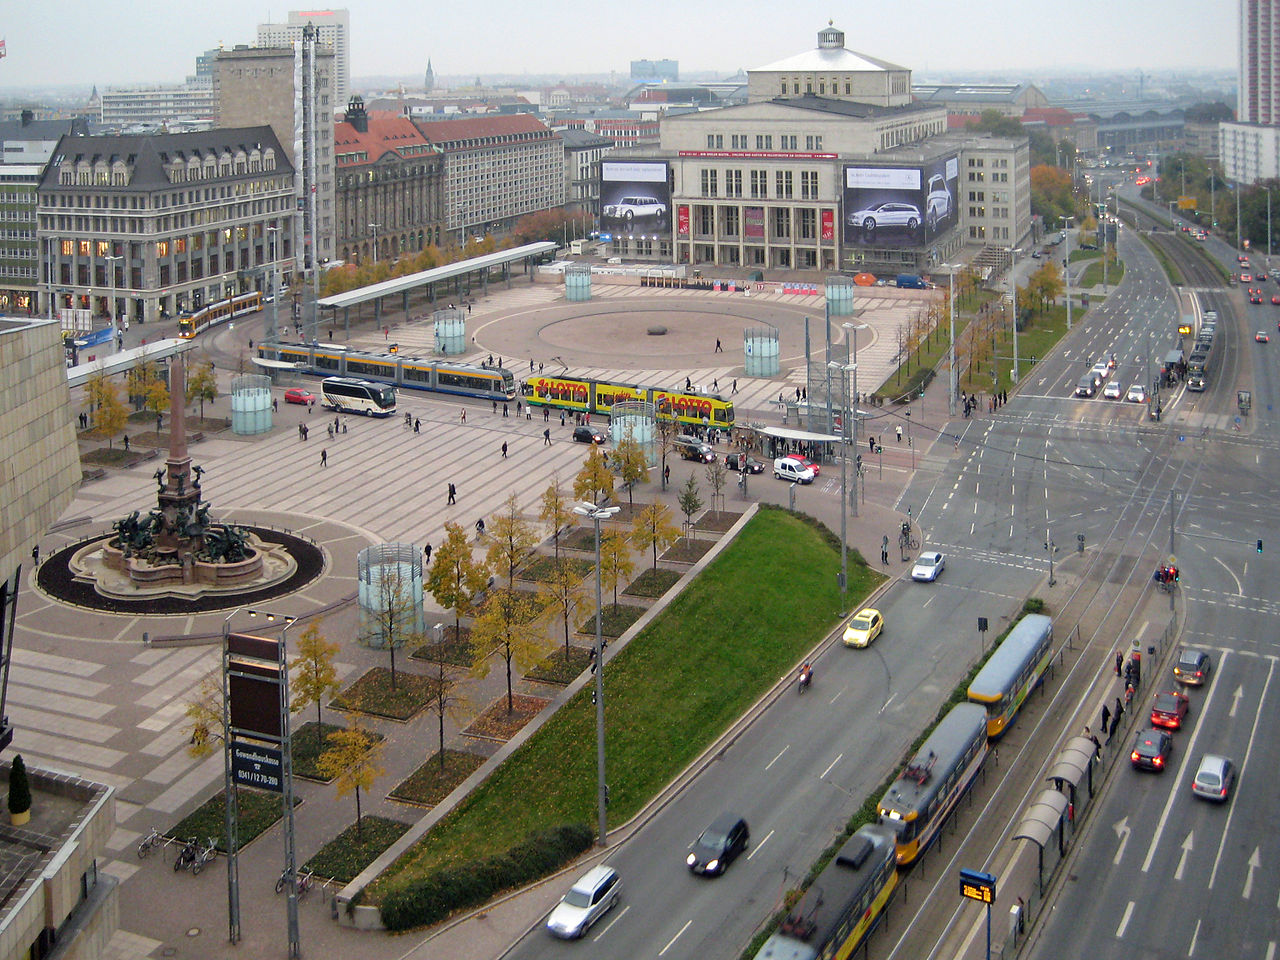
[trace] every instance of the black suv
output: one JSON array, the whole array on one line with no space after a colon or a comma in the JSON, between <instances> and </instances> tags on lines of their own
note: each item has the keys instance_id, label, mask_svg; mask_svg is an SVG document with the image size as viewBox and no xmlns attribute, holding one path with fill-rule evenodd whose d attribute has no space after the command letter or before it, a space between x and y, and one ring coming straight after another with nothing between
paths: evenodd
<instances>
[{"instance_id":1,"label":"black suv","mask_svg":"<svg viewBox=\"0 0 1280 960\"><path fill-rule=\"evenodd\" d=\"M717 817L702 833L690 847L686 862L692 872L707 875L718 875L723 873L731 861L746 848L749 840L749 830L745 820L734 814L725 813Z\"/></svg>"},{"instance_id":2,"label":"black suv","mask_svg":"<svg viewBox=\"0 0 1280 960\"><path fill-rule=\"evenodd\" d=\"M682 458L702 463L712 463L716 458L713 449L707 444L692 436L686 435L677 435L672 442Z\"/></svg>"},{"instance_id":3,"label":"black suv","mask_svg":"<svg viewBox=\"0 0 1280 960\"><path fill-rule=\"evenodd\" d=\"M590 426L581 425L575 427L573 433L573 440L577 442L591 443L599 445L605 443L607 438L605 432Z\"/></svg>"},{"instance_id":4,"label":"black suv","mask_svg":"<svg viewBox=\"0 0 1280 960\"><path fill-rule=\"evenodd\" d=\"M751 474L762 474L766 465L745 453L729 453L725 459L725 464L728 469L745 472Z\"/></svg>"}]
</instances>

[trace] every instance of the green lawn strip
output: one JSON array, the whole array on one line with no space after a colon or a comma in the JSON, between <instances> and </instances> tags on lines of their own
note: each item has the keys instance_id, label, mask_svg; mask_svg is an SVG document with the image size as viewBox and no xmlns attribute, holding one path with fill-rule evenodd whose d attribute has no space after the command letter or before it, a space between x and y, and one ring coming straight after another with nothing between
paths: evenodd
<instances>
[{"instance_id":1,"label":"green lawn strip","mask_svg":"<svg viewBox=\"0 0 1280 960\"><path fill-rule=\"evenodd\" d=\"M1031 357L1040 362L1066 333L1066 304L1051 306L1042 311L1036 310L1023 330L1018 333L1019 376L1025 378L1033 367ZM1001 330L998 346L997 370L1001 387L1011 383L1013 348L1011 330ZM961 390L968 392L985 392L993 390L990 361L986 361L978 375L963 377L959 385ZM1076 307L1073 311L1073 323L1078 323L1084 312ZM1080 375L1088 371L1081 369Z\"/></svg>"},{"instance_id":2,"label":"green lawn strip","mask_svg":"<svg viewBox=\"0 0 1280 960\"><path fill-rule=\"evenodd\" d=\"M550 579L554 570L555 562L554 556L541 556L518 573L520 579L544 582ZM586 577L594 568L592 562L579 558L562 556L561 560L567 563L579 576ZM594 549L594 532L591 550Z\"/></svg>"},{"instance_id":3,"label":"green lawn strip","mask_svg":"<svg viewBox=\"0 0 1280 960\"><path fill-rule=\"evenodd\" d=\"M1143 241L1161 265L1171 284L1178 286L1184 285L1185 281L1179 268L1171 261L1161 245L1157 243L1148 234L1140 234Z\"/></svg>"},{"instance_id":4,"label":"green lawn strip","mask_svg":"<svg viewBox=\"0 0 1280 960\"><path fill-rule=\"evenodd\" d=\"M327 843L300 868L300 872L312 875L318 881L336 881L339 885L348 883L406 832L411 825L375 815L363 815L359 832L354 823L332 840Z\"/></svg>"},{"instance_id":5,"label":"green lawn strip","mask_svg":"<svg viewBox=\"0 0 1280 960\"><path fill-rule=\"evenodd\" d=\"M659 556L661 560L670 562L695 563L711 550L715 542L711 540L700 540L687 537L682 537L666 551Z\"/></svg>"},{"instance_id":6,"label":"green lawn strip","mask_svg":"<svg viewBox=\"0 0 1280 960\"><path fill-rule=\"evenodd\" d=\"M950 325L945 320L937 325L915 350L911 351L895 371L874 393L882 400L895 400L905 395L918 395L920 383L930 381L942 360L949 352ZM957 304L955 335L958 343L962 332L971 319L960 312L961 306Z\"/></svg>"},{"instance_id":7,"label":"green lawn strip","mask_svg":"<svg viewBox=\"0 0 1280 960\"><path fill-rule=\"evenodd\" d=\"M480 766L484 763L485 758L477 754L462 751L446 749L443 755L443 769L441 762L441 756L438 752L432 755L407 778L397 785L388 796L392 799L425 806L430 806L438 803Z\"/></svg>"},{"instance_id":8,"label":"green lawn strip","mask_svg":"<svg viewBox=\"0 0 1280 960\"><path fill-rule=\"evenodd\" d=\"M241 849L268 829L282 817L283 809L281 795L240 787L237 794L238 824L238 841ZM225 853L226 841L225 806L225 793L219 792L178 823L166 835L183 841L195 837L202 843L208 837L213 837L219 851ZM302 800L295 796L295 807Z\"/></svg>"},{"instance_id":9,"label":"green lawn strip","mask_svg":"<svg viewBox=\"0 0 1280 960\"><path fill-rule=\"evenodd\" d=\"M652 598L660 597L680 579L681 574L677 572L660 568L649 568L629 584L623 592L624 595Z\"/></svg>"},{"instance_id":10,"label":"green lawn strip","mask_svg":"<svg viewBox=\"0 0 1280 960\"><path fill-rule=\"evenodd\" d=\"M339 724L323 723L321 729L314 720L292 731L291 741L292 749L292 770L295 775L327 783L333 778L324 776L318 769L317 762L320 755L333 746L327 740L328 735L347 728ZM382 735L374 731L368 731L373 738L379 741L383 739Z\"/></svg>"},{"instance_id":11,"label":"green lawn strip","mask_svg":"<svg viewBox=\"0 0 1280 960\"><path fill-rule=\"evenodd\" d=\"M1078 285L1081 289L1094 287L1102 284L1104 275L1101 261L1089 265L1083 273ZM1106 280L1109 287L1117 286L1123 278L1124 272L1124 265L1122 260L1109 265L1106 272Z\"/></svg>"},{"instance_id":12,"label":"green lawn strip","mask_svg":"<svg viewBox=\"0 0 1280 960\"><path fill-rule=\"evenodd\" d=\"M835 574L839 567L838 539L819 524L776 509L762 509L701 575L607 665L605 677L611 824L627 821L835 625L839 600ZM595 716L588 689L566 704L479 787L370 887L369 894L376 902L383 892L447 866L502 852L534 831L556 824L593 821L595 806ZM866 595L882 579L854 553L850 570L850 593L855 599Z\"/></svg>"},{"instance_id":13,"label":"green lawn strip","mask_svg":"<svg viewBox=\"0 0 1280 960\"><path fill-rule=\"evenodd\" d=\"M565 685L569 683L588 667L590 660L588 648L570 645L568 659L566 660L564 646L559 644L548 655L525 674L526 679L535 681Z\"/></svg>"},{"instance_id":14,"label":"green lawn strip","mask_svg":"<svg viewBox=\"0 0 1280 960\"><path fill-rule=\"evenodd\" d=\"M577 528L561 534L559 539L560 549L568 549L594 552L594 545L595 541L594 528Z\"/></svg>"},{"instance_id":15,"label":"green lawn strip","mask_svg":"<svg viewBox=\"0 0 1280 960\"><path fill-rule=\"evenodd\" d=\"M376 667L368 671L333 698L329 705L330 709L344 709L406 722L423 709L432 695L433 681L429 678L397 668L393 690L390 668Z\"/></svg>"},{"instance_id":16,"label":"green lawn strip","mask_svg":"<svg viewBox=\"0 0 1280 960\"><path fill-rule=\"evenodd\" d=\"M469 668L478 660L479 649L470 641L470 628L465 626L461 627L461 639L453 639L454 628L452 623L444 628L444 639L438 643L428 643L414 649L410 654L412 659L436 663L442 661L448 665Z\"/></svg>"},{"instance_id":17,"label":"green lawn strip","mask_svg":"<svg viewBox=\"0 0 1280 960\"><path fill-rule=\"evenodd\" d=\"M612 639L620 636L647 611L648 607L624 604L614 605L606 602L603 611L601 632L604 637ZM596 630L596 618L594 614L580 627L579 632L594 637Z\"/></svg>"}]
</instances>

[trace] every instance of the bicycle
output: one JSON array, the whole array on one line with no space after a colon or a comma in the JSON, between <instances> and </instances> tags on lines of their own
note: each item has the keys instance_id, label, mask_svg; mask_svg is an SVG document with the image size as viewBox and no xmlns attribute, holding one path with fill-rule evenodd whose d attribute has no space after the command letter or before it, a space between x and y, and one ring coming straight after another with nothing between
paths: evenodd
<instances>
[{"instance_id":1,"label":"bicycle","mask_svg":"<svg viewBox=\"0 0 1280 960\"><path fill-rule=\"evenodd\" d=\"M313 877L309 874L298 872L295 879L297 894L299 900L308 893L314 884ZM285 869L276 882L274 891L278 894L284 890L287 884L289 871Z\"/></svg>"},{"instance_id":2,"label":"bicycle","mask_svg":"<svg viewBox=\"0 0 1280 960\"><path fill-rule=\"evenodd\" d=\"M145 859L149 854L153 848L163 843L164 839L158 829L153 827L150 831L139 843L137 850L137 854L140 859Z\"/></svg>"}]
</instances>

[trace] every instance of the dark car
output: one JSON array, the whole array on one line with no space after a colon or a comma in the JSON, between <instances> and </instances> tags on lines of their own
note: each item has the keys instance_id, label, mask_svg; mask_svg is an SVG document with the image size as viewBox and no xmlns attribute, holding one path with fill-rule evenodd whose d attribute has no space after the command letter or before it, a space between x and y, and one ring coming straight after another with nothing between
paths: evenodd
<instances>
[{"instance_id":1,"label":"dark car","mask_svg":"<svg viewBox=\"0 0 1280 960\"><path fill-rule=\"evenodd\" d=\"M1173 737L1165 731L1151 728L1139 732L1131 752L1131 765L1137 769L1148 769L1157 772L1162 772L1173 749Z\"/></svg>"},{"instance_id":2,"label":"dark car","mask_svg":"<svg viewBox=\"0 0 1280 960\"><path fill-rule=\"evenodd\" d=\"M764 472L766 465L745 453L731 453L726 456L725 463L728 468L732 470L745 472L751 474L759 474Z\"/></svg>"},{"instance_id":3,"label":"dark car","mask_svg":"<svg viewBox=\"0 0 1280 960\"><path fill-rule=\"evenodd\" d=\"M574 428L573 435L573 441L596 444L601 444L605 443L607 438L604 432L598 429L589 426L581 425Z\"/></svg>"},{"instance_id":4,"label":"dark car","mask_svg":"<svg viewBox=\"0 0 1280 960\"><path fill-rule=\"evenodd\" d=\"M1172 691L1158 693L1154 698L1150 721L1153 726L1174 730L1180 729L1189 709L1189 699L1186 695Z\"/></svg>"},{"instance_id":5,"label":"dark car","mask_svg":"<svg viewBox=\"0 0 1280 960\"><path fill-rule=\"evenodd\" d=\"M734 814L725 813L718 816L702 833L690 847L685 861L692 872L707 875L718 875L723 873L731 861L746 848L749 840L749 830L745 820Z\"/></svg>"},{"instance_id":6,"label":"dark car","mask_svg":"<svg viewBox=\"0 0 1280 960\"><path fill-rule=\"evenodd\" d=\"M714 451L709 445L692 436L686 435L677 435L672 441L675 449L683 459L704 463L712 463L716 458Z\"/></svg>"},{"instance_id":7,"label":"dark car","mask_svg":"<svg viewBox=\"0 0 1280 960\"><path fill-rule=\"evenodd\" d=\"M1203 651L1185 648L1180 653L1173 669L1175 679L1183 684L1194 685L1202 685L1208 677L1211 671L1211 661L1209 655Z\"/></svg>"}]
</instances>

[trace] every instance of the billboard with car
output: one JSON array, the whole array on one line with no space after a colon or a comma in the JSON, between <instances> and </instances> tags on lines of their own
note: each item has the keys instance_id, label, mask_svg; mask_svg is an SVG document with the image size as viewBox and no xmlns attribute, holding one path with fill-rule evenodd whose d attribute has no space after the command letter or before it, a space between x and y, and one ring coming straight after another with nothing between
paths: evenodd
<instances>
[{"instance_id":1,"label":"billboard with car","mask_svg":"<svg viewBox=\"0 0 1280 960\"><path fill-rule=\"evenodd\" d=\"M844 171L843 216L845 244L901 248L923 246L956 225L959 165L958 157L953 155L923 165L901 166L845 166Z\"/></svg>"},{"instance_id":2,"label":"billboard with car","mask_svg":"<svg viewBox=\"0 0 1280 960\"><path fill-rule=\"evenodd\" d=\"M601 208L602 228L620 236L652 234L669 230L671 222L671 204L667 163L650 161L606 161L601 164Z\"/></svg>"}]
</instances>

